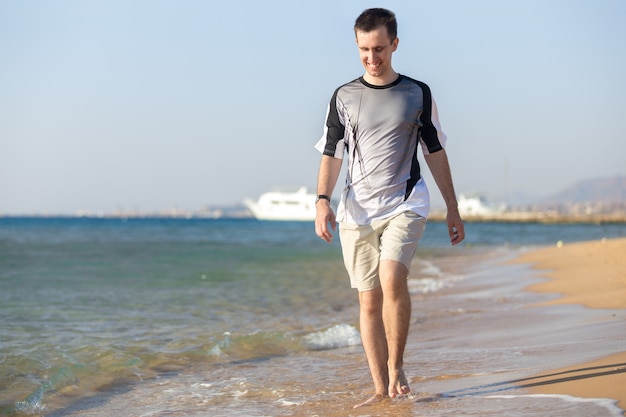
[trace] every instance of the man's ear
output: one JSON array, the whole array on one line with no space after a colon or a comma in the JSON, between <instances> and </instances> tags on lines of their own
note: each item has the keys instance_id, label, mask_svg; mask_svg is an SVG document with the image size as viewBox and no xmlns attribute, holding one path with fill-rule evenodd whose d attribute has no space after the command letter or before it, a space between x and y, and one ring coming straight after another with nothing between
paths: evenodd
<instances>
[{"instance_id":1,"label":"man's ear","mask_svg":"<svg viewBox=\"0 0 626 417\"><path fill-rule=\"evenodd\" d=\"M392 43L392 52L395 52L398 46L399 42L399 38L397 36Z\"/></svg>"}]
</instances>

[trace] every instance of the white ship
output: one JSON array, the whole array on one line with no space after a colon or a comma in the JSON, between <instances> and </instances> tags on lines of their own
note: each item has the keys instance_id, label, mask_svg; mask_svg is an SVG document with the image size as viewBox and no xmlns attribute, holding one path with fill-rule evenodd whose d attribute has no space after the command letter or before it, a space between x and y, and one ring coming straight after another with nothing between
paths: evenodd
<instances>
[{"instance_id":1,"label":"white ship","mask_svg":"<svg viewBox=\"0 0 626 417\"><path fill-rule=\"evenodd\" d=\"M458 209L461 216L486 216L501 213L506 208L503 206L494 206L490 204L484 196L473 193L468 194L459 194L458 199Z\"/></svg>"},{"instance_id":2,"label":"white ship","mask_svg":"<svg viewBox=\"0 0 626 417\"><path fill-rule=\"evenodd\" d=\"M247 199L243 202L256 218L260 220L302 221L313 221L316 215L315 204L316 195L308 193L306 187L302 187L295 192L281 192L277 191L267 192L261 195L257 201Z\"/></svg>"}]
</instances>

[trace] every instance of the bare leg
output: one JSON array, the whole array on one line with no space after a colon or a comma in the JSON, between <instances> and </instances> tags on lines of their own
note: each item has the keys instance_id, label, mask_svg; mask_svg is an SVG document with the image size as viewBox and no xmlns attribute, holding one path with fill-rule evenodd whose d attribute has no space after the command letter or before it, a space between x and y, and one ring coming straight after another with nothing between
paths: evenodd
<instances>
[{"instance_id":1,"label":"bare leg","mask_svg":"<svg viewBox=\"0 0 626 417\"><path fill-rule=\"evenodd\" d=\"M388 384L389 384L387 363L388 351L382 314L383 298L381 287L369 291L359 292L360 314L360 323L361 337L366 356L374 384L375 390L375 394L364 402L354 406L354 408L372 404L382 400L387 396Z\"/></svg>"},{"instance_id":2,"label":"bare leg","mask_svg":"<svg viewBox=\"0 0 626 417\"><path fill-rule=\"evenodd\" d=\"M355 408L372 404L380 401L388 396L393 398L410 392L410 388L402 367L404 351L408 334L411 310L411 303L407 283L408 272L405 266L395 261L382 260L379 267L381 286L373 290L359 293L361 337L375 388L375 394L363 403L357 404Z\"/></svg>"},{"instance_id":3,"label":"bare leg","mask_svg":"<svg viewBox=\"0 0 626 417\"><path fill-rule=\"evenodd\" d=\"M380 277L382 291L384 295L382 313L388 348L388 374L389 382L387 394L392 398L409 393L410 389L403 368L403 358L409 329L411 310L411 302L407 282L408 271L404 265L398 262L390 260L382 260L380 264Z\"/></svg>"}]
</instances>

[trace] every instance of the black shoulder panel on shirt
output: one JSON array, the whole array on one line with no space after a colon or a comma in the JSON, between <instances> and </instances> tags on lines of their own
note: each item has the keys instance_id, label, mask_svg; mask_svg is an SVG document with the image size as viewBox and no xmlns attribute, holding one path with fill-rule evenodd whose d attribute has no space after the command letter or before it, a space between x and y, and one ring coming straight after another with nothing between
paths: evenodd
<instances>
[{"instance_id":1,"label":"black shoulder panel on shirt","mask_svg":"<svg viewBox=\"0 0 626 417\"><path fill-rule=\"evenodd\" d=\"M422 89L423 95L423 111L420 117L420 120L422 124L420 131L420 135L423 141L426 145L429 153L433 153L442 150L443 148L439 140L438 133L432 121L432 94L429 86L425 83L405 76L405 78L417 84Z\"/></svg>"}]
</instances>

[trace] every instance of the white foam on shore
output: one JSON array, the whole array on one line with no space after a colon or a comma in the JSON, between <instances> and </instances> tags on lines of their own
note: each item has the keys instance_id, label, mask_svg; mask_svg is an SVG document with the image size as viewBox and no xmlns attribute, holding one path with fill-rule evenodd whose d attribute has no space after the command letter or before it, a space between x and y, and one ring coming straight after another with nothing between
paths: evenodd
<instances>
[{"instance_id":1,"label":"white foam on shore","mask_svg":"<svg viewBox=\"0 0 626 417\"><path fill-rule=\"evenodd\" d=\"M518 399L529 398L536 398L557 399L567 403L581 404L594 405L600 408L606 409L610 413L609 417L620 417L624 415L624 410L623 410L617 406L617 400L606 398L584 398L561 394L528 394L526 395L493 395L485 397L487 398Z\"/></svg>"},{"instance_id":2,"label":"white foam on shore","mask_svg":"<svg viewBox=\"0 0 626 417\"><path fill-rule=\"evenodd\" d=\"M47 411L47 407L43 401L44 394L44 390L45 389L41 388L34 393L25 400L17 402L14 407L15 411L21 414L26 415L40 415Z\"/></svg>"},{"instance_id":3,"label":"white foam on shore","mask_svg":"<svg viewBox=\"0 0 626 417\"><path fill-rule=\"evenodd\" d=\"M303 337L303 342L308 348L316 350L331 349L359 345L361 344L360 332L353 326L346 324L338 324L324 331L321 331L309 334Z\"/></svg>"},{"instance_id":4,"label":"white foam on shore","mask_svg":"<svg viewBox=\"0 0 626 417\"><path fill-rule=\"evenodd\" d=\"M421 278L415 278L409 277L408 284L409 290L411 294L425 294L440 291L441 289L451 287L453 283L462 280L463 276L448 274L444 273L440 268L430 261L420 261L420 266L417 273Z\"/></svg>"},{"instance_id":5,"label":"white foam on shore","mask_svg":"<svg viewBox=\"0 0 626 417\"><path fill-rule=\"evenodd\" d=\"M283 398L276 401L279 404L283 406L297 406L305 404L305 401L299 400L301 401L288 400Z\"/></svg>"}]
</instances>

